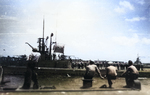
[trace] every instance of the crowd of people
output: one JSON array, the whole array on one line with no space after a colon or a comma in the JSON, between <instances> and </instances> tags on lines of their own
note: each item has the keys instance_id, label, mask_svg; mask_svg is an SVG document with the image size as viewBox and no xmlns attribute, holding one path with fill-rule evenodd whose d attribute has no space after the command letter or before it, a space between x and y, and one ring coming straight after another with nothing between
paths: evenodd
<instances>
[{"instance_id":1,"label":"crowd of people","mask_svg":"<svg viewBox=\"0 0 150 95\"><path fill-rule=\"evenodd\" d=\"M96 63L95 61L94 63L98 68L99 69L104 69L109 65L111 65L117 67L117 70L127 70L128 66L129 66L128 63L108 63L107 61L102 63L98 62ZM88 61L83 62L85 61L79 61L77 62L71 62L71 67L74 69L84 69L87 68L85 67L89 65ZM133 64L137 69L138 71L142 70L143 72L143 64Z\"/></svg>"}]
</instances>

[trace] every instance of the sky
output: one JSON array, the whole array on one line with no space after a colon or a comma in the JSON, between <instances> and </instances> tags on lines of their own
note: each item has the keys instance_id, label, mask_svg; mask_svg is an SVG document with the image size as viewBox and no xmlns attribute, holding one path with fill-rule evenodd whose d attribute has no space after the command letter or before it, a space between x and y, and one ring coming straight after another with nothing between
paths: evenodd
<instances>
[{"instance_id":1,"label":"sky","mask_svg":"<svg viewBox=\"0 0 150 95\"><path fill-rule=\"evenodd\" d=\"M33 47L37 48L38 44L37 39L43 36L43 19L45 20L44 33L44 37L50 36L51 33L55 33L51 40L61 45L65 46L64 54L85 60L99 60L118 61L122 61L126 62L129 60L135 61L138 55L142 63L150 63L150 4L150 0L0 0L0 55L6 56L21 55L25 54L28 55L32 53L31 49L25 42L30 43Z\"/></svg>"}]
</instances>

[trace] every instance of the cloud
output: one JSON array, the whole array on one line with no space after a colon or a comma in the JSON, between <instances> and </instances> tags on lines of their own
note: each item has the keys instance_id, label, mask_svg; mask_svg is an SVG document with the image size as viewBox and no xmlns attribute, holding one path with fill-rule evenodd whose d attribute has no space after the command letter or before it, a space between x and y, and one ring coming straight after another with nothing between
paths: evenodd
<instances>
[{"instance_id":1,"label":"cloud","mask_svg":"<svg viewBox=\"0 0 150 95\"><path fill-rule=\"evenodd\" d=\"M146 3L145 2L144 0L136 0L136 2L142 5Z\"/></svg>"},{"instance_id":2,"label":"cloud","mask_svg":"<svg viewBox=\"0 0 150 95\"><path fill-rule=\"evenodd\" d=\"M144 38L140 41L144 44L150 45L150 39Z\"/></svg>"},{"instance_id":3,"label":"cloud","mask_svg":"<svg viewBox=\"0 0 150 95\"><path fill-rule=\"evenodd\" d=\"M128 31L132 32L136 32L138 31L134 29L130 29Z\"/></svg>"},{"instance_id":4,"label":"cloud","mask_svg":"<svg viewBox=\"0 0 150 95\"><path fill-rule=\"evenodd\" d=\"M145 46L146 45L150 45L150 39L146 38L147 37L139 38L140 37L136 34L135 33L132 37L128 37L124 36L113 37L112 39L114 42L115 43L118 45L130 47L133 47L137 45L141 45L140 44Z\"/></svg>"},{"instance_id":5,"label":"cloud","mask_svg":"<svg viewBox=\"0 0 150 95\"><path fill-rule=\"evenodd\" d=\"M121 13L125 13L125 9L120 7L118 7L114 9L116 12Z\"/></svg>"},{"instance_id":6,"label":"cloud","mask_svg":"<svg viewBox=\"0 0 150 95\"><path fill-rule=\"evenodd\" d=\"M122 2L118 3L122 6L131 10L134 10L134 6L131 4L129 3L131 2L124 1Z\"/></svg>"},{"instance_id":7,"label":"cloud","mask_svg":"<svg viewBox=\"0 0 150 95\"><path fill-rule=\"evenodd\" d=\"M130 38L125 36L115 37L113 37L113 41L117 44L123 46L130 46L128 47L133 46L135 46L139 41L138 37L139 36L135 35L134 36Z\"/></svg>"},{"instance_id":8,"label":"cloud","mask_svg":"<svg viewBox=\"0 0 150 95\"><path fill-rule=\"evenodd\" d=\"M119 13L124 13L129 10L134 10L134 7L130 2L126 1L120 1L119 4L120 5L116 8L114 10Z\"/></svg>"},{"instance_id":9,"label":"cloud","mask_svg":"<svg viewBox=\"0 0 150 95\"><path fill-rule=\"evenodd\" d=\"M132 22L137 21L146 20L146 18L144 17L135 17L131 19L125 19L125 21L129 21Z\"/></svg>"},{"instance_id":10,"label":"cloud","mask_svg":"<svg viewBox=\"0 0 150 95\"><path fill-rule=\"evenodd\" d=\"M17 20L17 18L12 16L1 15L0 17L0 21L1 19L12 20Z\"/></svg>"}]
</instances>

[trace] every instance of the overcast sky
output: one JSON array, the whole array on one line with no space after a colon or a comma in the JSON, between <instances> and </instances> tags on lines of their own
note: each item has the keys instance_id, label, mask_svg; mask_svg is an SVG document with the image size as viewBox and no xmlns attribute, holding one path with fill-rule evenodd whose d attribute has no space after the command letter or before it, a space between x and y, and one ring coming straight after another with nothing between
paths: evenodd
<instances>
[{"instance_id":1,"label":"overcast sky","mask_svg":"<svg viewBox=\"0 0 150 95\"><path fill-rule=\"evenodd\" d=\"M24 54L28 55L32 52L31 48L24 42L28 42L32 45L37 48L38 44L37 42L37 38L42 37L43 29L43 18L45 18L45 38L54 32L53 40L62 45L65 45L65 55L73 55L79 58L89 60L89 59L94 60L122 61L126 61L130 60L135 61L138 55L139 55L142 62L150 62L150 0L0 0L0 55L9 56L16 55L20 55Z\"/></svg>"}]
</instances>

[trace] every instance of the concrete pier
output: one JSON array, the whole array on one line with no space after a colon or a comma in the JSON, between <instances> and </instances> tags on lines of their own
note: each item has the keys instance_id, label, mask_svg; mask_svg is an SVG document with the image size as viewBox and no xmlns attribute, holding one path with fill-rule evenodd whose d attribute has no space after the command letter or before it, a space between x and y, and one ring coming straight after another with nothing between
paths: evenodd
<instances>
[{"instance_id":1,"label":"concrete pier","mask_svg":"<svg viewBox=\"0 0 150 95\"><path fill-rule=\"evenodd\" d=\"M125 95L149 95L150 93L150 81L149 77L150 73L149 71L144 71L140 72L140 75L139 80L141 83L141 90L128 88L123 87L126 85L125 80L123 77L116 77L118 78L114 81L113 79L113 83L112 87L114 88L100 88L104 85L106 85L108 87L107 79L100 79L96 74L95 77L93 79L92 83L92 87L87 88L83 88L83 83L82 79L85 72L85 69L74 69L46 68L38 68L39 80L40 89L32 89L32 87L31 85L31 89L20 89L23 84L24 78L23 73L25 70L25 68L21 69L21 68L16 70L15 68L10 70L10 68L5 68L6 71L11 73L5 73L4 77L4 81L10 81L4 85L1 85L0 89L0 93L3 95L24 95L28 94L33 95L75 95L92 95L90 94L96 95L100 94L101 95ZM14 70L14 72L21 70L19 73L20 74L11 72L9 71ZM105 70L101 70L101 74L105 74ZM118 71L118 75L119 75L124 71ZM55 88L55 89L53 88L54 86Z\"/></svg>"},{"instance_id":2,"label":"concrete pier","mask_svg":"<svg viewBox=\"0 0 150 95\"><path fill-rule=\"evenodd\" d=\"M53 94L58 93L58 95L63 95L63 93L69 93L65 95L78 95L76 94L85 95L90 95L87 93L93 93L97 94L108 95L105 93L109 93L107 94L110 95L110 93L116 93L111 95L119 95L119 93L122 93L122 95L131 95L131 94L128 93L132 93L132 95L138 95L142 95L144 92L144 95L150 95L147 93L150 93L149 88L150 90L150 82L149 78L141 77L140 76L139 80L141 83L141 90L134 89L128 88L123 87L127 84L125 84L125 79L123 78L118 77L116 80L113 80L113 84L112 87L114 88L101 88L101 86L105 85L108 87L107 79L100 79L99 77L95 77L93 78L93 82L92 87L86 88L82 88L83 84L83 83L81 79L83 78L79 76L71 76L71 77L59 75L39 76L39 82L40 88L38 89L32 89L32 85L30 89L20 89L23 84L24 78L24 76L17 75L17 76L10 75L6 75L4 79L5 81L9 81L7 80L11 81L7 83L3 86L1 86L0 93L10 93L10 95L16 95L16 93L20 95L24 94L24 95L28 93L31 95L39 95L41 92L42 94L43 95L47 95L48 92L51 95L55 95ZM45 87L45 89L42 88ZM56 88L51 88L54 87ZM85 94L86 93L88 94Z\"/></svg>"}]
</instances>

